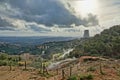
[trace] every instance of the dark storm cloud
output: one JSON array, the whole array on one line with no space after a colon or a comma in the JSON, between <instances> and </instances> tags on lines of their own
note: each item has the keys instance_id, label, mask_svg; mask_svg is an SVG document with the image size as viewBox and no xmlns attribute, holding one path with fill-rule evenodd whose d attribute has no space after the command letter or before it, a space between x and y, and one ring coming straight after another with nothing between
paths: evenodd
<instances>
[{"instance_id":1,"label":"dark storm cloud","mask_svg":"<svg viewBox=\"0 0 120 80\"><path fill-rule=\"evenodd\" d=\"M38 27L34 25L31 25L27 26L28 28L34 31L41 32L51 32L51 30L50 29L46 29L41 27Z\"/></svg>"},{"instance_id":2,"label":"dark storm cloud","mask_svg":"<svg viewBox=\"0 0 120 80\"><path fill-rule=\"evenodd\" d=\"M0 30L14 30L13 26L12 28L13 25L8 22L4 19L3 20L0 16Z\"/></svg>"},{"instance_id":3,"label":"dark storm cloud","mask_svg":"<svg viewBox=\"0 0 120 80\"><path fill-rule=\"evenodd\" d=\"M3 20L0 16L0 27L5 27L3 26L7 27L5 26L11 26L11 24L4 19Z\"/></svg>"},{"instance_id":4,"label":"dark storm cloud","mask_svg":"<svg viewBox=\"0 0 120 80\"><path fill-rule=\"evenodd\" d=\"M75 23L77 25L81 24L80 23L79 19L78 19L67 10L63 7L65 6L63 5L57 0L10 0L9 2L13 8L14 8L14 7L19 9L21 13L21 15L13 16L16 18L23 19L29 22L35 22L39 24L45 24L47 26L53 26L54 24L61 25L67 25L67 26L72 24Z\"/></svg>"},{"instance_id":5,"label":"dark storm cloud","mask_svg":"<svg viewBox=\"0 0 120 80\"><path fill-rule=\"evenodd\" d=\"M91 26L95 26L99 24L99 22L96 16L95 16L91 14L89 14L87 18L81 19L83 18L77 18L75 15L65 8L64 4L61 3L60 0L0 0L1 4L5 4L6 8L4 12L4 13L6 12L7 13L3 15L10 18L18 19L16 20L22 20L28 22L34 22L38 24L42 24L46 26L46 27L50 27L51 25L51 27L55 25L58 25L58 27L72 27L69 25L74 24L77 26L82 25L86 27ZM5 21L0 18L0 26L2 26L2 28L0 28L0 30L13 30L13 28L16 28L10 23ZM49 31L48 29L40 28L35 25L35 26L28 25L30 30L36 31L40 31L41 33L42 29L44 31ZM27 25L26 28L28 28ZM10 6L7 6L8 5ZM9 15L6 15L7 14Z\"/></svg>"}]
</instances>

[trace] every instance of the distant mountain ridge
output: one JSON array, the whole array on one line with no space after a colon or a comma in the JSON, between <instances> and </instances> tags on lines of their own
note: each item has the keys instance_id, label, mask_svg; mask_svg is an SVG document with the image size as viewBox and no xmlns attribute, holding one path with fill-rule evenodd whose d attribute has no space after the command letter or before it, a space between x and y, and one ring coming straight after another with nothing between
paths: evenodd
<instances>
[{"instance_id":1,"label":"distant mountain ridge","mask_svg":"<svg viewBox=\"0 0 120 80\"><path fill-rule=\"evenodd\" d=\"M35 45L42 44L47 42L60 41L65 41L75 39L72 37L47 37L44 36L40 37L0 37L0 42L4 42L14 44L27 45Z\"/></svg>"}]
</instances>

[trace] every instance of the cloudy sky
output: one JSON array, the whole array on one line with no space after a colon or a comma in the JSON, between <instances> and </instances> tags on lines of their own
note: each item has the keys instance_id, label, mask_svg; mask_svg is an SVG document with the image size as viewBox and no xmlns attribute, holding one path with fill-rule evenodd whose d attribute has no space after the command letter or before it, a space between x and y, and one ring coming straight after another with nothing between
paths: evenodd
<instances>
[{"instance_id":1,"label":"cloudy sky","mask_svg":"<svg viewBox=\"0 0 120 80\"><path fill-rule=\"evenodd\" d=\"M120 0L0 0L0 36L60 36L77 37L81 37L83 34L84 30L88 29L90 32L91 36L92 36L99 33L103 30L108 28L114 25L120 24Z\"/></svg>"}]
</instances>

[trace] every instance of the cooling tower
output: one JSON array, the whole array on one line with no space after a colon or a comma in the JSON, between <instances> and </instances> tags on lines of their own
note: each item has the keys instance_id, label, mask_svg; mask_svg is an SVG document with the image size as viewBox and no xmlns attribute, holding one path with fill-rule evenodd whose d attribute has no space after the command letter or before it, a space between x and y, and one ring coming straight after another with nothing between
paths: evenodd
<instances>
[{"instance_id":1,"label":"cooling tower","mask_svg":"<svg viewBox=\"0 0 120 80\"><path fill-rule=\"evenodd\" d=\"M84 34L83 38L89 38L89 30L84 30Z\"/></svg>"}]
</instances>

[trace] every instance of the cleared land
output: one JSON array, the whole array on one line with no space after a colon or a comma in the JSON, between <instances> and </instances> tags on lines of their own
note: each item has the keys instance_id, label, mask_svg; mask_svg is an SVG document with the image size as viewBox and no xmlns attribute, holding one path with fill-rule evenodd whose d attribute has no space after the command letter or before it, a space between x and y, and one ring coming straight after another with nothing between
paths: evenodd
<instances>
[{"instance_id":1,"label":"cleared land","mask_svg":"<svg viewBox=\"0 0 120 80\"><path fill-rule=\"evenodd\" d=\"M72 64L71 75L75 75L78 79L79 80L83 76L90 75L88 74L92 75L93 79L94 80L120 80L120 60L109 59L97 60L83 60L81 59L83 58L79 59L79 63L77 63L73 65ZM38 69L30 68L32 67L27 67L28 70L24 70L24 67L12 67L12 71L9 71L9 66L1 66L0 69L0 80L45 80L43 79L42 79L44 76L41 77L41 74L40 74ZM57 70L52 71L48 71L50 72L48 73L52 75L47 77L49 78L46 78L46 80L55 80L54 78L50 78L55 76L57 75L61 75L62 74L62 70L66 71L65 72L64 74L65 76L65 80L70 76L70 66L68 66L64 68L58 70L58 74L57 74ZM60 80L59 78L58 80Z\"/></svg>"}]
</instances>

